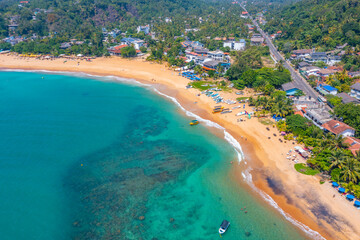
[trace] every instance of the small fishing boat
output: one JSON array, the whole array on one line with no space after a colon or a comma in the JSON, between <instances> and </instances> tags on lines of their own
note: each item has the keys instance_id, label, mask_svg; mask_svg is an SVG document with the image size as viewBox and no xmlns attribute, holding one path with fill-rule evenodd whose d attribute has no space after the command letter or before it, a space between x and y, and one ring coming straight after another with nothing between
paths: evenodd
<instances>
[{"instance_id":1,"label":"small fishing boat","mask_svg":"<svg viewBox=\"0 0 360 240\"><path fill-rule=\"evenodd\" d=\"M199 121L197 120L192 120L189 124L192 126L199 124Z\"/></svg>"},{"instance_id":2,"label":"small fishing boat","mask_svg":"<svg viewBox=\"0 0 360 240\"><path fill-rule=\"evenodd\" d=\"M226 220L223 220L223 221L220 226L219 230L219 234L224 234L227 230L230 225L230 222Z\"/></svg>"}]
</instances>

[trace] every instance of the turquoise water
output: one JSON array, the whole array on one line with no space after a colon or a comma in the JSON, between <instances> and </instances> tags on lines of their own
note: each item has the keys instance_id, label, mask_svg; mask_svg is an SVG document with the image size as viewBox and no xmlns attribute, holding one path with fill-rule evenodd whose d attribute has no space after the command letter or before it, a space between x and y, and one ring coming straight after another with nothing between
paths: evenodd
<instances>
[{"instance_id":1,"label":"turquoise water","mask_svg":"<svg viewBox=\"0 0 360 240\"><path fill-rule=\"evenodd\" d=\"M218 228L223 219L230 220L231 226L223 239L304 239L298 229L286 220L275 210L271 208L260 198L250 194L248 189L229 180L230 162L236 160L236 153L226 141L213 135L202 124L192 128L188 124L191 119L181 114L175 105L145 88L113 81L103 81L82 77L23 72L0 72L0 239L56 239L219 239ZM240 209L246 205L247 213Z\"/></svg>"}]
</instances>

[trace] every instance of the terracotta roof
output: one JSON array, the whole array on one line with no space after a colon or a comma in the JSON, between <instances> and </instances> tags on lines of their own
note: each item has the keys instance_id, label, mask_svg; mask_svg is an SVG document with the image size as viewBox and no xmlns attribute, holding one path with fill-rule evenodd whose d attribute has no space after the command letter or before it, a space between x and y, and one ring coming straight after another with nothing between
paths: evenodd
<instances>
[{"instance_id":1,"label":"terracotta roof","mask_svg":"<svg viewBox=\"0 0 360 240\"><path fill-rule=\"evenodd\" d=\"M297 111L293 113L296 115L301 115L303 118L304 116L302 112L303 111Z\"/></svg>"},{"instance_id":2,"label":"terracotta roof","mask_svg":"<svg viewBox=\"0 0 360 240\"><path fill-rule=\"evenodd\" d=\"M333 133L337 135L342 133L346 130L355 130L355 129L342 122L335 120L330 120L322 125L322 127Z\"/></svg>"},{"instance_id":3,"label":"terracotta roof","mask_svg":"<svg viewBox=\"0 0 360 240\"><path fill-rule=\"evenodd\" d=\"M128 46L129 45L124 44L123 45L119 45L114 47L114 50L118 50Z\"/></svg>"},{"instance_id":4,"label":"terracotta roof","mask_svg":"<svg viewBox=\"0 0 360 240\"><path fill-rule=\"evenodd\" d=\"M356 156L356 152L360 150L360 139L359 139L352 137L347 137L344 141L344 143L350 144L349 145L348 149L351 151L354 156Z\"/></svg>"}]
</instances>

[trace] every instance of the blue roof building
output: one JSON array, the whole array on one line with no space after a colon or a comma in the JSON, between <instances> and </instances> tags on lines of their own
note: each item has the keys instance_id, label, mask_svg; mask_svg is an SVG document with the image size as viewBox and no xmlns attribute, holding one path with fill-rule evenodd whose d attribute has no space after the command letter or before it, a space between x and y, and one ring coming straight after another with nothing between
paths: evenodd
<instances>
[{"instance_id":1,"label":"blue roof building","mask_svg":"<svg viewBox=\"0 0 360 240\"><path fill-rule=\"evenodd\" d=\"M337 89L333 87L328 85L323 85L321 84L319 85L320 89L324 91L325 94L326 92L325 96L327 94L336 95L338 91Z\"/></svg>"}]
</instances>

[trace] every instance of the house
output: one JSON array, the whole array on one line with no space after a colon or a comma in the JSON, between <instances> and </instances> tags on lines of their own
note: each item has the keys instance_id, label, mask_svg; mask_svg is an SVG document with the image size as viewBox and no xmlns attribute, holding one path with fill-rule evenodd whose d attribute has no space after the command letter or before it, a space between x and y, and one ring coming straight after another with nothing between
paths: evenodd
<instances>
[{"instance_id":1,"label":"house","mask_svg":"<svg viewBox=\"0 0 360 240\"><path fill-rule=\"evenodd\" d=\"M356 98L356 99L360 100L360 82L354 84L350 87L351 89L351 91L349 95L352 97Z\"/></svg>"},{"instance_id":2,"label":"house","mask_svg":"<svg viewBox=\"0 0 360 240\"><path fill-rule=\"evenodd\" d=\"M208 52L208 57L216 61L224 61L225 57L225 55L223 51L217 50L218 51L214 51Z\"/></svg>"},{"instance_id":3,"label":"house","mask_svg":"<svg viewBox=\"0 0 360 240\"><path fill-rule=\"evenodd\" d=\"M331 120L331 116L330 114L325 107L308 107L307 109L306 107L305 117L313 121L314 124L322 128L321 126L325 123Z\"/></svg>"},{"instance_id":4,"label":"house","mask_svg":"<svg viewBox=\"0 0 360 240\"><path fill-rule=\"evenodd\" d=\"M249 16L248 12L244 11L243 11L241 15L241 18L243 18L247 19Z\"/></svg>"},{"instance_id":5,"label":"house","mask_svg":"<svg viewBox=\"0 0 360 240\"><path fill-rule=\"evenodd\" d=\"M220 63L219 61L209 60L211 61L207 61L203 62L203 69L206 70L213 70L215 71L218 67Z\"/></svg>"},{"instance_id":6,"label":"house","mask_svg":"<svg viewBox=\"0 0 360 240\"><path fill-rule=\"evenodd\" d=\"M306 77L310 77L308 76L313 75L318 76L317 72L320 71L320 68L313 66L310 65L310 66L305 67L300 69L300 73L303 73Z\"/></svg>"},{"instance_id":7,"label":"house","mask_svg":"<svg viewBox=\"0 0 360 240\"><path fill-rule=\"evenodd\" d=\"M337 89L333 87L328 85L324 85L320 84L319 87L321 88L317 88L324 91L324 95L329 95L327 94L336 95L338 91ZM320 92L322 92L321 90Z\"/></svg>"},{"instance_id":8,"label":"house","mask_svg":"<svg viewBox=\"0 0 360 240\"><path fill-rule=\"evenodd\" d=\"M339 56L329 56L326 63L331 66L333 66L338 63L341 62L341 57Z\"/></svg>"},{"instance_id":9,"label":"house","mask_svg":"<svg viewBox=\"0 0 360 240\"><path fill-rule=\"evenodd\" d=\"M121 44L124 45L132 46L137 50L139 50L145 43L144 41L136 38L125 38L121 39Z\"/></svg>"},{"instance_id":10,"label":"house","mask_svg":"<svg viewBox=\"0 0 360 240\"><path fill-rule=\"evenodd\" d=\"M313 63L315 62L322 61L326 63L328 59L327 54L324 52L315 52L310 54L310 58L309 58L306 60Z\"/></svg>"},{"instance_id":11,"label":"house","mask_svg":"<svg viewBox=\"0 0 360 240\"><path fill-rule=\"evenodd\" d=\"M181 43L182 47L187 48L191 47L192 48L203 48L204 46L205 45L197 41L185 41Z\"/></svg>"},{"instance_id":12,"label":"house","mask_svg":"<svg viewBox=\"0 0 360 240\"><path fill-rule=\"evenodd\" d=\"M356 156L357 152L359 152L360 150L360 139L359 139L352 137L348 137L344 140L344 144L345 143L349 145L348 149L351 151L354 156Z\"/></svg>"},{"instance_id":13,"label":"house","mask_svg":"<svg viewBox=\"0 0 360 240\"><path fill-rule=\"evenodd\" d=\"M197 56L195 59L195 63L196 65L200 65L203 66L204 62L207 58L204 56Z\"/></svg>"},{"instance_id":14,"label":"house","mask_svg":"<svg viewBox=\"0 0 360 240\"><path fill-rule=\"evenodd\" d=\"M228 48L233 49L233 41L224 41L223 45L224 49L226 47L230 47Z\"/></svg>"},{"instance_id":15,"label":"house","mask_svg":"<svg viewBox=\"0 0 360 240\"><path fill-rule=\"evenodd\" d=\"M236 50L237 51L241 50L245 50L246 42L244 39L240 39L239 41L224 41L223 46L224 47L228 47L232 50Z\"/></svg>"},{"instance_id":16,"label":"house","mask_svg":"<svg viewBox=\"0 0 360 240\"><path fill-rule=\"evenodd\" d=\"M65 43L61 43L59 48L62 49L66 49L71 47L72 46L71 42L63 42Z\"/></svg>"},{"instance_id":17,"label":"house","mask_svg":"<svg viewBox=\"0 0 360 240\"><path fill-rule=\"evenodd\" d=\"M144 25L146 26L138 26L137 29L137 33L144 32L146 36L147 35L150 33L150 29L149 25Z\"/></svg>"},{"instance_id":18,"label":"house","mask_svg":"<svg viewBox=\"0 0 360 240\"><path fill-rule=\"evenodd\" d=\"M313 50L311 49L300 49L298 50L293 50L292 54L292 58L299 59L303 59L310 56L311 53L313 53Z\"/></svg>"},{"instance_id":19,"label":"house","mask_svg":"<svg viewBox=\"0 0 360 240\"><path fill-rule=\"evenodd\" d=\"M353 103L356 104L360 104L360 101L354 98L347 94L348 93L342 92L344 93L340 93L335 96L340 97L343 104Z\"/></svg>"},{"instance_id":20,"label":"house","mask_svg":"<svg viewBox=\"0 0 360 240\"><path fill-rule=\"evenodd\" d=\"M200 55L207 55L209 51L208 49L201 47L195 47L194 50L194 52Z\"/></svg>"},{"instance_id":21,"label":"house","mask_svg":"<svg viewBox=\"0 0 360 240\"><path fill-rule=\"evenodd\" d=\"M234 45L233 49L237 51L241 50L245 50L246 44L246 43L245 39L240 39L239 41L235 41L234 44Z\"/></svg>"},{"instance_id":22,"label":"house","mask_svg":"<svg viewBox=\"0 0 360 240\"><path fill-rule=\"evenodd\" d=\"M355 71L357 72L348 72L349 77L354 78L355 77L359 77L360 75L360 71Z\"/></svg>"},{"instance_id":23,"label":"house","mask_svg":"<svg viewBox=\"0 0 360 240\"><path fill-rule=\"evenodd\" d=\"M331 69L321 69L317 72L320 77L327 77L336 73L338 71Z\"/></svg>"},{"instance_id":24,"label":"house","mask_svg":"<svg viewBox=\"0 0 360 240\"><path fill-rule=\"evenodd\" d=\"M304 61L299 63L298 64L298 69L301 68L302 68L310 66L310 64Z\"/></svg>"},{"instance_id":25,"label":"house","mask_svg":"<svg viewBox=\"0 0 360 240\"><path fill-rule=\"evenodd\" d=\"M126 47L128 47L128 45L127 44L123 44L121 45L115 46L111 48L108 49L108 51L111 55L120 56L121 54L121 50Z\"/></svg>"},{"instance_id":26,"label":"house","mask_svg":"<svg viewBox=\"0 0 360 240\"><path fill-rule=\"evenodd\" d=\"M287 96L291 96L295 95L298 91L301 91L301 89L299 89L299 88L295 86L294 82L288 82L290 83L286 83L282 85L282 89L285 91Z\"/></svg>"},{"instance_id":27,"label":"house","mask_svg":"<svg viewBox=\"0 0 360 240\"><path fill-rule=\"evenodd\" d=\"M263 44L264 40L264 39L263 37L255 36L254 38L254 36L250 39L251 45L255 46L259 46Z\"/></svg>"},{"instance_id":28,"label":"house","mask_svg":"<svg viewBox=\"0 0 360 240\"><path fill-rule=\"evenodd\" d=\"M353 137L355 134L355 129L342 122L335 120L330 120L322 125L323 129L324 127L325 132L330 132L336 135L337 136L341 135L344 137Z\"/></svg>"}]
</instances>

